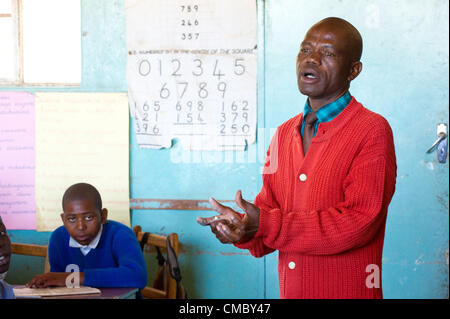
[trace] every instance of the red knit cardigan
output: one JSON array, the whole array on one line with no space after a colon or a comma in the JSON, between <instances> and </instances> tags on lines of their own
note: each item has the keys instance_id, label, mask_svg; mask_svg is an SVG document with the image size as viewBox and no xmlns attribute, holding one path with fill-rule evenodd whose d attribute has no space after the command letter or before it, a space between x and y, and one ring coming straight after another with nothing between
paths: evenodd
<instances>
[{"instance_id":1,"label":"red knit cardigan","mask_svg":"<svg viewBox=\"0 0 450 319\"><path fill-rule=\"evenodd\" d=\"M388 205L394 193L396 177L396 161L392 131L387 121L380 115L368 110L353 98L348 106L332 121L320 124L306 156L304 156L299 128L302 121L302 113L280 125L272 139L263 173L263 188L254 201L261 211L258 231L250 241L237 243L237 247L249 250L254 257L261 257L276 250L280 251L278 269L280 293L281 298L382 298L381 273L382 253Z\"/></svg>"}]
</instances>

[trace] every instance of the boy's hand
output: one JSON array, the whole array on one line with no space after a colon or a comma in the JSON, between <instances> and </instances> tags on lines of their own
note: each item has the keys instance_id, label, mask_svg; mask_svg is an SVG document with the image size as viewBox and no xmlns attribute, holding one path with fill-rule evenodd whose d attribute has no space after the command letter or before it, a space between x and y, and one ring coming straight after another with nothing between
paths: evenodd
<instances>
[{"instance_id":1,"label":"boy's hand","mask_svg":"<svg viewBox=\"0 0 450 319\"><path fill-rule=\"evenodd\" d=\"M35 276L30 282L26 283L26 287L31 288L44 288L52 286L63 287L67 286L66 285L66 279L71 273L46 273ZM82 277L83 279L82 273L80 273L80 286L82 283Z\"/></svg>"}]
</instances>

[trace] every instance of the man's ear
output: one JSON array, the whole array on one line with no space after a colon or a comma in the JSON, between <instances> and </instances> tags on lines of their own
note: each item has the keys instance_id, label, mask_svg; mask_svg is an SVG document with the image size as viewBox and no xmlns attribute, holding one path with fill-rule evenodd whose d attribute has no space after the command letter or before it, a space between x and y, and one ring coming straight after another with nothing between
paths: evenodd
<instances>
[{"instance_id":1,"label":"man's ear","mask_svg":"<svg viewBox=\"0 0 450 319\"><path fill-rule=\"evenodd\" d=\"M362 64L360 61L356 61L351 63L350 72L348 78L347 78L350 83L353 80L361 73L362 69Z\"/></svg>"},{"instance_id":2,"label":"man's ear","mask_svg":"<svg viewBox=\"0 0 450 319\"><path fill-rule=\"evenodd\" d=\"M60 216L63 223L64 223L64 213L61 213Z\"/></svg>"},{"instance_id":3,"label":"man's ear","mask_svg":"<svg viewBox=\"0 0 450 319\"><path fill-rule=\"evenodd\" d=\"M102 224L105 224L107 222L107 218L108 212L106 208L103 208L101 212L101 220Z\"/></svg>"}]
</instances>

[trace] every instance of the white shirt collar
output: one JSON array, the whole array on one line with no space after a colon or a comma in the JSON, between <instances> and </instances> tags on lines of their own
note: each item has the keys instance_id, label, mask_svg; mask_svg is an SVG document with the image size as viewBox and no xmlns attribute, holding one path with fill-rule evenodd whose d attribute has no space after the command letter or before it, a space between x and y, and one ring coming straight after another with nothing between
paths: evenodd
<instances>
[{"instance_id":1,"label":"white shirt collar","mask_svg":"<svg viewBox=\"0 0 450 319\"><path fill-rule=\"evenodd\" d=\"M95 249L97 246L99 242L102 232L103 225L102 224L98 233L94 239L87 245L82 245L76 241L73 237L70 236L69 243L69 247L78 248L79 248L83 255L87 255L90 251L91 249Z\"/></svg>"}]
</instances>

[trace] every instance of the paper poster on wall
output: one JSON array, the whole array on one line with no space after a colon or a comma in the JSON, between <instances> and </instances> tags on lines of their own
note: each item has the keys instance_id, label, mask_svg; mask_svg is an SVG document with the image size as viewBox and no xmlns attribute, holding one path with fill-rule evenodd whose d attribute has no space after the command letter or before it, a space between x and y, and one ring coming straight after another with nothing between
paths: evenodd
<instances>
[{"instance_id":1,"label":"paper poster on wall","mask_svg":"<svg viewBox=\"0 0 450 319\"><path fill-rule=\"evenodd\" d=\"M257 80L256 19L256 1L252 0L200 0L196 1L176 0L126 0L127 70L129 105L137 141L140 147L159 149L171 147L173 138L179 139L185 150L244 150L247 144L255 143L256 137L257 102L256 97Z\"/></svg>"},{"instance_id":2,"label":"paper poster on wall","mask_svg":"<svg viewBox=\"0 0 450 319\"><path fill-rule=\"evenodd\" d=\"M26 92L0 92L0 215L8 230L18 229L23 229L25 230L36 229L35 206L35 115L34 96Z\"/></svg>"},{"instance_id":3,"label":"paper poster on wall","mask_svg":"<svg viewBox=\"0 0 450 319\"><path fill-rule=\"evenodd\" d=\"M123 93L36 93L35 99L36 107L36 201L37 231L50 231L62 225L60 215L62 211L61 200L64 192L70 185L80 182L90 183L98 189L102 197L103 207L108 209L108 218L130 226L129 213L129 120L127 95Z\"/></svg>"}]
</instances>

